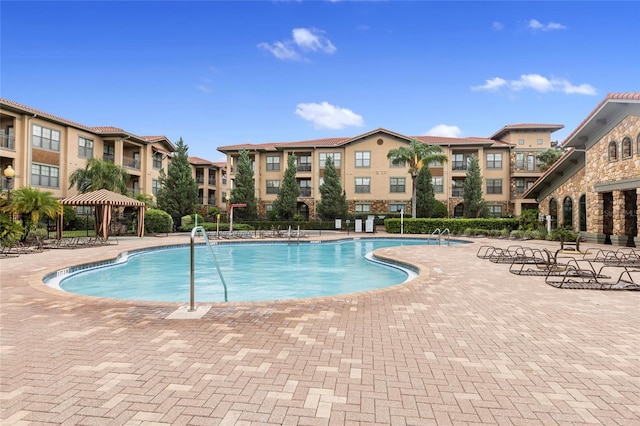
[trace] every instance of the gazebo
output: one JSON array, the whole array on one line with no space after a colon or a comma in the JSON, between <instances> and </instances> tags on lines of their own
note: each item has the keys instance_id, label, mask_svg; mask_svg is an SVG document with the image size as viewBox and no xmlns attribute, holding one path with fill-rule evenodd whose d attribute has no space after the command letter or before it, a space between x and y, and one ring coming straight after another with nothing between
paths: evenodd
<instances>
[{"instance_id":1,"label":"gazebo","mask_svg":"<svg viewBox=\"0 0 640 426\"><path fill-rule=\"evenodd\" d=\"M144 214L146 205L144 202L104 189L81 194L61 200L61 205L76 206L92 206L95 208L96 228L96 234L106 239L108 239L113 207L138 207L138 223L137 234L140 238L144 236ZM58 218L57 238L62 239L63 217L61 213Z\"/></svg>"}]
</instances>

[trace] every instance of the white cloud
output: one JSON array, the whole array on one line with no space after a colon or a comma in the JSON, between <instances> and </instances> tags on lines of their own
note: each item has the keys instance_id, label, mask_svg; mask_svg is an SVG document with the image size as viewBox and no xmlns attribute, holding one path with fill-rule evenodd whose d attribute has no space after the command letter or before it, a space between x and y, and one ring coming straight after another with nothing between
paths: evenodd
<instances>
[{"instance_id":1,"label":"white cloud","mask_svg":"<svg viewBox=\"0 0 640 426\"><path fill-rule=\"evenodd\" d=\"M292 31L294 41L301 49L309 51L321 51L330 54L334 53L336 49L329 39L325 38L320 30L303 28L294 28Z\"/></svg>"},{"instance_id":2,"label":"white cloud","mask_svg":"<svg viewBox=\"0 0 640 426\"><path fill-rule=\"evenodd\" d=\"M332 105L325 101L320 104L316 103L301 103L296 106L295 114L308 121L312 122L316 129L341 129L348 126L354 126L361 127L364 123L363 117L348 109Z\"/></svg>"},{"instance_id":3,"label":"white cloud","mask_svg":"<svg viewBox=\"0 0 640 426\"><path fill-rule=\"evenodd\" d=\"M595 88L589 84L573 85L569 80L554 77L548 78L538 74L522 74L518 80L514 80L508 81L499 77L487 81L484 85L471 87L471 90L476 91L484 90L487 91L494 91L499 89L505 87L513 91L521 91L526 89L530 89L541 93L558 92L570 94L594 95L598 93Z\"/></svg>"},{"instance_id":4,"label":"white cloud","mask_svg":"<svg viewBox=\"0 0 640 426\"><path fill-rule=\"evenodd\" d=\"M501 22L495 21L492 24L493 29L497 31L501 31L504 27L504 26Z\"/></svg>"},{"instance_id":5,"label":"white cloud","mask_svg":"<svg viewBox=\"0 0 640 426\"><path fill-rule=\"evenodd\" d=\"M270 44L265 42L258 44L259 48L266 50L272 53L276 58L286 60L298 60L302 58L298 53L291 45L290 43L281 42L277 42Z\"/></svg>"},{"instance_id":6,"label":"white cloud","mask_svg":"<svg viewBox=\"0 0 640 426\"><path fill-rule=\"evenodd\" d=\"M560 23L550 22L546 25L535 19L531 19L529 22L528 27L536 32L538 30L543 31L562 30L568 28Z\"/></svg>"},{"instance_id":7,"label":"white cloud","mask_svg":"<svg viewBox=\"0 0 640 426\"><path fill-rule=\"evenodd\" d=\"M303 60L307 59L300 52L322 52L328 54L333 54L337 49L325 35L323 31L313 28L294 28L292 31L292 39L270 43L263 42L258 44L257 47L268 51L278 59L287 60Z\"/></svg>"},{"instance_id":8,"label":"white cloud","mask_svg":"<svg viewBox=\"0 0 640 426\"><path fill-rule=\"evenodd\" d=\"M460 128L456 126L454 126L443 124L439 124L428 131L425 135L432 136L437 136L457 138L461 136L462 132Z\"/></svg>"},{"instance_id":9,"label":"white cloud","mask_svg":"<svg viewBox=\"0 0 640 426\"><path fill-rule=\"evenodd\" d=\"M490 91L497 90L507 84L507 81L499 77L497 77L492 79L486 80L485 84L480 86L475 86L471 87L471 90L475 91L484 90Z\"/></svg>"}]
</instances>

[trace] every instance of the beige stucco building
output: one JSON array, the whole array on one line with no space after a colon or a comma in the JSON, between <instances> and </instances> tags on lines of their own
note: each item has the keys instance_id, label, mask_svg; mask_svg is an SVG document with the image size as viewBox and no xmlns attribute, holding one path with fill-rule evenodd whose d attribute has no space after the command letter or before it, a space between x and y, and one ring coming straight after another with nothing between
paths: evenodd
<instances>
[{"instance_id":1,"label":"beige stucco building","mask_svg":"<svg viewBox=\"0 0 640 426\"><path fill-rule=\"evenodd\" d=\"M524 195L538 199L541 213L549 217L551 229L564 226L579 231L587 241L639 247L640 243L638 224L638 211L640 207L640 93L614 93L608 95L561 144L568 151L542 176L532 186Z\"/></svg>"},{"instance_id":2,"label":"beige stucco building","mask_svg":"<svg viewBox=\"0 0 640 426\"><path fill-rule=\"evenodd\" d=\"M88 158L96 158L112 162L124 168L129 175L128 189L132 195L145 194L155 197L160 186L160 170L167 170L176 147L166 136L140 136L116 127L91 127L5 99L0 99L0 166L3 171L10 165L16 174L11 183L12 188L30 186L52 192L56 198L65 198L78 194L75 187L69 188L69 177L76 169L85 168ZM189 157L193 176L199 187L199 202L207 207L215 206L225 209L226 183L225 164L212 162L196 157ZM7 181L0 172L3 190L7 190Z\"/></svg>"},{"instance_id":3,"label":"beige stucco building","mask_svg":"<svg viewBox=\"0 0 640 426\"><path fill-rule=\"evenodd\" d=\"M431 136L407 136L381 128L353 137L320 139L295 142L235 145L220 147L219 151L227 154L228 192L232 191L239 150L247 150L253 163L259 214L264 217L271 208L283 179L289 154L296 154L296 179L299 187L298 212L311 219L317 218L316 205L320 198L319 186L323 183L324 165L327 157L332 156L348 200L350 212L357 213L383 214L411 210L411 178L406 166L394 166L386 156L390 150L408 144L414 138L421 142L439 146L449 160L443 164L430 164L436 198L447 205L450 217L463 216L462 192L469 159L473 154L478 158L483 179L483 195L491 213L498 217L509 214L519 215L524 208L537 208L535 199L526 199L521 195L542 174L535 156L552 146L551 133L564 127L556 124L515 124L504 127L488 138L451 138Z\"/></svg>"}]
</instances>

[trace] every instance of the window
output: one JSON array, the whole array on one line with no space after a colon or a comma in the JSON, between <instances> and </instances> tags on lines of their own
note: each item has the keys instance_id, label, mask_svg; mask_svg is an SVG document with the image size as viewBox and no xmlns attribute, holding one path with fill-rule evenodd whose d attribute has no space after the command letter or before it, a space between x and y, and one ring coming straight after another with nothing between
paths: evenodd
<instances>
[{"instance_id":1,"label":"window","mask_svg":"<svg viewBox=\"0 0 640 426\"><path fill-rule=\"evenodd\" d=\"M307 154L302 154L297 157L297 171L300 172L310 172L312 168L311 165L311 156Z\"/></svg>"},{"instance_id":2,"label":"window","mask_svg":"<svg viewBox=\"0 0 640 426\"><path fill-rule=\"evenodd\" d=\"M625 137L622 141L622 157L623 159L632 157L632 142L630 137Z\"/></svg>"},{"instance_id":3,"label":"window","mask_svg":"<svg viewBox=\"0 0 640 426\"><path fill-rule=\"evenodd\" d=\"M568 196L563 199L563 227L567 227L573 230L573 200Z\"/></svg>"},{"instance_id":4,"label":"window","mask_svg":"<svg viewBox=\"0 0 640 426\"><path fill-rule=\"evenodd\" d=\"M434 193L443 193L444 191L444 184L443 177L432 177L432 182L434 190Z\"/></svg>"},{"instance_id":5,"label":"window","mask_svg":"<svg viewBox=\"0 0 640 426\"><path fill-rule=\"evenodd\" d=\"M306 180L301 180L297 183L299 183L299 196L302 197L311 197L311 180L304 179Z\"/></svg>"},{"instance_id":6,"label":"window","mask_svg":"<svg viewBox=\"0 0 640 426\"><path fill-rule=\"evenodd\" d=\"M35 186L47 187L52 188L59 188L59 168L52 166L36 164L32 164L31 171L31 183Z\"/></svg>"},{"instance_id":7,"label":"window","mask_svg":"<svg viewBox=\"0 0 640 426\"><path fill-rule=\"evenodd\" d=\"M405 178L397 178L391 177L390 180L390 192L395 193L404 193L405 191Z\"/></svg>"},{"instance_id":8,"label":"window","mask_svg":"<svg viewBox=\"0 0 640 426\"><path fill-rule=\"evenodd\" d=\"M489 215L493 217L502 217L502 205L487 205Z\"/></svg>"},{"instance_id":9,"label":"window","mask_svg":"<svg viewBox=\"0 0 640 426\"><path fill-rule=\"evenodd\" d=\"M524 139L519 139L518 141L518 145L524 145Z\"/></svg>"},{"instance_id":10,"label":"window","mask_svg":"<svg viewBox=\"0 0 640 426\"><path fill-rule=\"evenodd\" d=\"M429 167L442 167L442 162L438 160L434 160L428 163Z\"/></svg>"},{"instance_id":11,"label":"window","mask_svg":"<svg viewBox=\"0 0 640 426\"><path fill-rule=\"evenodd\" d=\"M162 167L162 153L158 152L155 152L153 155L153 168L156 169L161 169Z\"/></svg>"},{"instance_id":12,"label":"window","mask_svg":"<svg viewBox=\"0 0 640 426\"><path fill-rule=\"evenodd\" d=\"M523 194L525 191L525 179L521 178L516 178L515 181L515 193L518 194Z\"/></svg>"},{"instance_id":13,"label":"window","mask_svg":"<svg viewBox=\"0 0 640 426\"><path fill-rule=\"evenodd\" d=\"M516 168L524 168L524 154L522 153L516 153Z\"/></svg>"},{"instance_id":14,"label":"window","mask_svg":"<svg viewBox=\"0 0 640 426\"><path fill-rule=\"evenodd\" d=\"M267 156L266 159L266 170L269 171L279 171L280 169L280 157L278 156Z\"/></svg>"},{"instance_id":15,"label":"window","mask_svg":"<svg viewBox=\"0 0 640 426\"><path fill-rule=\"evenodd\" d=\"M535 155L527 155L527 171L535 171L536 167L536 160Z\"/></svg>"},{"instance_id":16,"label":"window","mask_svg":"<svg viewBox=\"0 0 640 426\"><path fill-rule=\"evenodd\" d=\"M92 158L93 156L93 144L94 144L93 140L82 137L79 137L79 149L78 153L79 157L84 158Z\"/></svg>"},{"instance_id":17,"label":"window","mask_svg":"<svg viewBox=\"0 0 640 426\"><path fill-rule=\"evenodd\" d=\"M196 169L196 175L195 179L197 184L203 184L204 182L204 170L200 169Z\"/></svg>"},{"instance_id":18,"label":"window","mask_svg":"<svg viewBox=\"0 0 640 426\"><path fill-rule=\"evenodd\" d=\"M542 145L543 144L543 140L541 139L537 139L537 143L538 145Z\"/></svg>"},{"instance_id":19,"label":"window","mask_svg":"<svg viewBox=\"0 0 640 426\"><path fill-rule=\"evenodd\" d=\"M395 213L397 213L403 211L403 210L406 211L406 206L403 202L402 204L390 204L390 212Z\"/></svg>"},{"instance_id":20,"label":"window","mask_svg":"<svg viewBox=\"0 0 640 426\"><path fill-rule=\"evenodd\" d=\"M36 125L33 125L33 133L32 142L34 147L36 147L54 151L60 151L60 131L54 130Z\"/></svg>"},{"instance_id":21,"label":"window","mask_svg":"<svg viewBox=\"0 0 640 426\"><path fill-rule=\"evenodd\" d=\"M452 180L452 197L463 197L464 193L464 180L457 179L453 179L455 180Z\"/></svg>"},{"instance_id":22,"label":"window","mask_svg":"<svg viewBox=\"0 0 640 426\"><path fill-rule=\"evenodd\" d=\"M487 194L502 194L502 179L487 179Z\"/></svg>"},{"instance_id":23,"label":"window","mask_svg":"<svg viewBox=\"0 0 640 426\"><path fill-rule=\"evenodd\" d=\"M636 146L636 155L639 156L640 156L640 133L637 137Z\"/></svg>"},{"instance_id":24,"label":"window","mask_svg":"<svg viewBox=\"0 0 640 426\"><path fill-rule=\"evenodd\" d=\"M488 153L487 156L487 168L490 169L501 169L502 167L502 153Z\"/></svg>"},{"instance_id":25,"label":"window","mask_svg":"<svg viewBox=\"0 0 640 426\"><path fill-rule=\"evenodd\" d=\"M405 168L406 166L406 162L404 161L396 161L395 163L393 159L390 159L390 165L388 165L392 168Z\"/></svg>"},{"instance_id":26,"label":"window","mask_svg":"<svg viewBox=\"0 0 640 426\"><path fill-rule=\"evenodd\" d=\"M160 184L159 180L155 179L153 179L152 182L152 193L155 197L156 196L160 188Z\"/></svg>"},{"instance_id":27,"label":"window","mask_svg":"<svg viewBox=\"0 0 640 426\"><path fill-rule=\"evenodd\" d=\"M587 232L587 223L586 200L586 195L584 194L580 196L579 201L579 230L583 232Z\"/></svg>"},{"instance_id":28,"label":"window","mask_svg":"<svg viewBox=\"0 0 640 426\"><path fill-rule=\"evenodd\" d=\"M273 211L273 204L266 204L265 207L265 211L267 214Z\"/></svg>"},{"instance_id":29,"label":"window","mask_svg":"<svg viewBox=\"0 0 640 426\"><path fill-rule=\"evenodd\" d=\"M341 167L341 153L319 153L319 165L320 169L324 169L325 168L326 158L331 157L333 161L335 169L340 169Z\"/></svg>"},{"instance_id":30,"label":"window","mask_svg":"<svg viewBox=\"0 0 640 426\"><path fill-rule=\"evenodd\" d=\"M367 178L363 177L359 178L355 178L355 192L358 193L369 193L370 191L370 178L366 177Z\"/></svg>"},{"instance_id":31,"label":"window","mask_svg":"<svg viewBox=\"0 0 640 426\"><path fill-rule=\"evenodd\" d=\"M455 170L466 170L466 163L464 159L464 155L462 154L453 154L452 159L452 169Z\"/></svg>"},{"instance_id":32,"label":"window","mask_svg":"<svg viewBox=\"0 0 640 426\"><path fill-rule=\"evenodd\" d=\"M113 163L115 158L115 149L113 145L106 145L105 143L103 150L103 160L109 162Z\"/></svg>"},{"instance_id":33,"label":"window","mask_svg":"<svg viewBox=\"0 0 640 426\"><path fill-rule=\"evenodd\" d=\"M269 194L278 194L280 186L280 181L278 180L267 180L266 183L266 193Z\"/></svg>"},{"instance_id":34,"label":"window","mask_svg":"<svg viewBox=\"0 0 640 426\"><path fill-rule=\"evenodd\" d=\"M371 212L371 205L369 204L355 204L355 212L358 213L367 213Z\"/></svg>"},{"instance_id":35,"label":"window","mask_svg":"<svg viewBox=\"0 0 640 426\"><path fill-rule=\"evenodd\" d=\"M609 161L617 161L618 157L617 146L617 142L613 141L612 140L609 144L608 149L609 157Z\"/></svg>"},{"instance_id":36,"label":"window","mask_svg":"<svg viewBox=\"0 0 640 426\"><path fill-rule=\"evenodd\" d=\"M557 229L558 227L558 208L557 201L554 197L549 200L549 216L551 216L551 221L550 225L551 229Z\"/></svg>"},{"instance_id":37,"label":"window","mask_svg":"<svg viewBox=\"0 0 640 426\"><path fill-rule=\"evenodd\" d=\"M371 157L371 153L368 151L358 151L356 152L355 153L355 167L370 167Z\"/></svg>"}]
</instances>

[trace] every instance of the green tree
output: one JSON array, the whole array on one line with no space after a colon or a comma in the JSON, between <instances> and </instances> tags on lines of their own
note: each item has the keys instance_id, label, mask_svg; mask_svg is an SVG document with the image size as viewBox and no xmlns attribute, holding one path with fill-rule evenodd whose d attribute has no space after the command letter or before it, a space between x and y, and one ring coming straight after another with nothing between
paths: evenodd
<instances>
[{"instance_id":1,"label":"green tree","mask_svg":"<svg viewBox=\"0 0 640 426\"><path fill-rule=\"evenodd\" d=\"M538 153L536 157L540 165L539 167L542 172L546 171L548 169L562 156L563 152L560 148L553 147L539 153Z\"/></svg>"},{"instance_id":2,"label":"green tree","mask_svg":"<svg viewBox=\"0 0 640 426\"><path fill-rule=\"evenodd\" d=\"M417 181L417 196L416 200L417 210L417 217L425 217L423 218L433 217L435 212L436 200L435 198L431 172L429 167L422 167L418 174Z\"/></svg>"},{"instance_id":3,"label":"green tree","mask_svg":"<svg viewBox=\"0 0 640 426\"><path fill-rule=\"evenodd\" d=\"M58 200L54 198L52 193L39 190L40 189L29 187L23 187L11 192L11 200L8 205L3 207L3 211L13 214L21 215L26 232L25 238L28 234L36 229L41 217L44 216L54 219L63 211L63 206Z\"/></svg>"},{"instance_id":4,"label":"green tree","mask_svg":"<svg viewBox=\"0 0 640 426\"><path fill-rule=\"evenodd\" d=\"M160 172L160 187L157 194L157 204L159 209L163 210L170 214L175 223L179 223L180 217L188 215L193 212L198 201L198 187L196 182L192 175L192 170L188 160L188 148L181 137L176 146L176 150L166 175L162 169Z\"/></svg>"},{"instance_id":5,"label":"green tree","mask_svg":"<svg viewBox=\"0 0 640 426\"><path fill-rule=\"evenodd\" d=\"M332 156L328 155L325 162L324 175L324 183L319 187L321 198L317 207L318 214L323 219L333 220L333 219L345 217L348 212L348 205L345 192L341 186L339 176L334 165Z\"/></svg>"},{"instance_id":6,"label":"green tree","mask_svg":"<svg viewBox=\"0 0 640 426\"><path fill-rule=\"evenodd\" d=\"M297 199L299 195L299 188L296 179L296 157L294 153L288 156L287 164L287 168L285 171L282 185L279 189L277 197L273 204L273 209L278 220L292 220L297 212Z\"/></svg>"},{"instance_id":7,"label":"green tree","mask_svg":"<svg viewBox=\"0 0 640 426\"><path fill-rule=\"evenodd\" d=\"M129 179L129 175L124 168L110 162L95 158L91 158L87 160L85 168L76 169L69 177L69 188L75 186L80 193L84 193L103 189L122 194L128 194L127 183Z\"/></svg>"},{"instance_id":8,"label":"green tree","mask_svg":"<svg viewBox=\"0 0 640 426\"><path fill-rule=\"evenodd\" d=\"M257 219L257 204L255 196L255 189L254 172L248 150L241 150L239 153L236 176L234 181L235 185L231 192L231 196L229 204L246 204L246 207L234 209L234 220L245 221L252 221Z\"/></svg>"},{"instance_id":9,"label":"green tree","mask_svg":"<svg viewBox=\"0 0 640 426\"><path fill-rule=\"evenodd\" d=\"M400 165L404 164L408 166L408 172L411 176L412 184L412 217L416 217L417 211L417 187L416 182L418 174L423 165L436 161L443 163L447 161L447 156L442 153L442 149L438 146L421 143L416 139L412 139L408 146L402 146L398 148L392 149L388 152L387 157L392 160L392 164L396 165Z\"/></svg>"},{"instance_id":10,"label":"green tree","mask_svg":"<svg viewBox=\"0 0 640 426\"><path fill-rule=\"evenodd\" d=\"M489 213L482 195L482 175L481 177L478 158L474 155L472 155L469 160L466 176L463 187L464 194L463 195L464 217L469 218L479 218L486 217Z\"/></svg>"}]
</instances>

